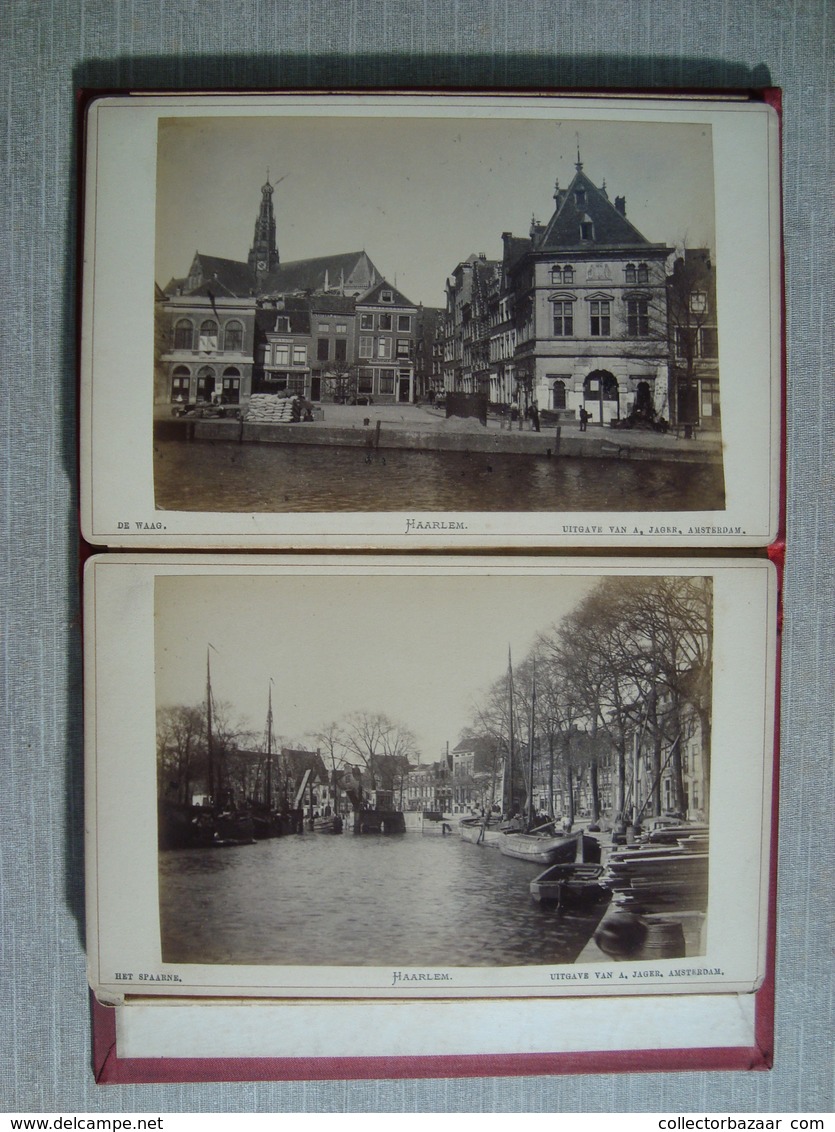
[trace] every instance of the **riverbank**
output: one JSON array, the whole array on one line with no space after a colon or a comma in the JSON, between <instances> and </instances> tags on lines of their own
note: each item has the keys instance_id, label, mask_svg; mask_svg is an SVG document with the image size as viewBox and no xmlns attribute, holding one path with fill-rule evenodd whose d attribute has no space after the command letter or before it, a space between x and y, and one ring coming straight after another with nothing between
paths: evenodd
<instances>
[{"instance_id":1,"label":"riverbank","mask_svg":"<svg viewBox=\"0 0 835 1132\"><path fill-rule=\"evenodd\" d=\"M401 449L430 452L461 452L579 457L645 461L663 461L699 464L722 464L722 444L720 434L706 433L686 438L673 432L661 434L646 430L611 429L593 425L581 433L578 422L568 421L535 433L526 421L523 430L497 417L490 417L486 426L473 419L446 418L442 411L417 405L347 406L327 404L316 421L284 424L206 418L202 419L158 417L155 423L155 438L193 441L221 441L245 444L317 445L362 448L373 450Z\"/></svg>"}]
</instances>

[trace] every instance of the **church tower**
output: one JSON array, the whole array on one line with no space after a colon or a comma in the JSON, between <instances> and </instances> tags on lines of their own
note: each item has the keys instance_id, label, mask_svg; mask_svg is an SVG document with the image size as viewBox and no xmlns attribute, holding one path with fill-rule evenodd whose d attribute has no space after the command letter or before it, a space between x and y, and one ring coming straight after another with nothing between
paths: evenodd
<instances>
[{"instance_id":1,"label":"church tower","mask_svg":"<svg viewBox=\"0 0 835 1132\"><path fill-rule=\"evenodd\" d=\"M259 282L279 265L279 255L276 243L276 225L272 200L274 189L270 183L269 175L261 190L262 197L259 212L255 223L253 243L248 256L248 265L255 272Z\"/></svg>"}]
</instances>

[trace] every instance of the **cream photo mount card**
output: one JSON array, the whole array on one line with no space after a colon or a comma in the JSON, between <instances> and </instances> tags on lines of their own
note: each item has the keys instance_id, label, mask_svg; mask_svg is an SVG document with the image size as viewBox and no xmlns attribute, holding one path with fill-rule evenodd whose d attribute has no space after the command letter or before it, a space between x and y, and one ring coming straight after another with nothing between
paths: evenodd
<instances>
[{"instance_id":1,"label":"cream photo mount card","mask_svg":"<svg viewBox=\"0 0 835 1132\"><path fill-rule=\"evenodd\" d=\"M85 108L81 416L82 532L92 546L193 549L469 549L764 546L780 529L782 330L778 111L763 100L739 97L572 96L523 93L341 93L181 94L129 93L89 97Z\"/></svg>"},{"instance_id":2,"label":"cream photo mount card","mask_svg":"<svg viewBox=\"0 0 835 1132\"><path fill-rule=\"evenodd\" d=\"M88 943L90 985L103 1002L117 1003L150 996L290 1000L475 1000L754 992L767 971L774 761L777 572L767 559L643 559L168 555L123 553L93 557L85 573L85 660Z\"/></svg>"}]
</instances>

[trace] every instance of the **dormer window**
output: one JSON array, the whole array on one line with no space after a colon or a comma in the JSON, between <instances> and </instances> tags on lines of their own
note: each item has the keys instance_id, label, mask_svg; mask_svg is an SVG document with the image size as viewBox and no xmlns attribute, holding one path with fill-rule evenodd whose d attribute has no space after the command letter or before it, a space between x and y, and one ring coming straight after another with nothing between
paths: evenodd
<instances>
[{"instance_id":1,"label":"dormer window","mask_svg":"<svg viewBox=\"0 0 835 1132\"><path fill-rule=\"evenodd\" d=\"M381 291L381 302L386 303L393 303L393 292L389 291Z\"/></svg>"},{"instance_id":2,"label":"dormer window","mask_svg":"<svg viewBox=\"0 0 835 1132\"><path fill-rule=\"evenodd\" d=\"M584 214L580 222L580 237L581 241L592 241L594 238L594 227L591 219L588 214Z\"/></svg>"},{"instance_id":3,"label":"dormer window","mask_svg":"<svg viewBox=\"0 0 835 1132\"><path fill-rule=\"evenodd\" d=\"M290 333L290 321L288 316L278 316L276 319L275 328L275 332L282 333Z\"/></svg>"},{"instance_id":4,"label":"dormer window","mask_svg":"<svg viewBox=\"0 0 835 1132\"><path fill-rule=\"evenodd\" d=\"M575 202L578 209L585 209L586 205L586 192L584 188L579 188L574 192Z\"/></svg>"}]
</instances>

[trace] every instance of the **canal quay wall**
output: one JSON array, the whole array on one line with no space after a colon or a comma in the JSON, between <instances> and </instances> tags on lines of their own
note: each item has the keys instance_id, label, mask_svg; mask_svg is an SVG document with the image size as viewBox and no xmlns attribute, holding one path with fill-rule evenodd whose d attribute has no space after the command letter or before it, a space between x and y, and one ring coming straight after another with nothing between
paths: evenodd
<instances>
[{"instance_id":1,"label":"canal quay wall","mask_svg":"<svg viewBox=\"0 0 835 1132\"><path fill-rule=\"evenodd\" d=\"M390 406L351 407L327 406L324 419L286 424L218 419L161 419L156 422L156 433L159 438L256 444L280 444L357 447L373 451L393 449L424 451L538 455L545 457L561 457L680 462L698 464L720 463L722 458L721 439L716 435L680 438L673 433L664 435L645 431L592 428L582 433L574 422L536 432L528 429L518 430L492 418L486 427L473 420L446 418L416 406L404 406L394 414Z\"/></svg>"}]
</instances>

